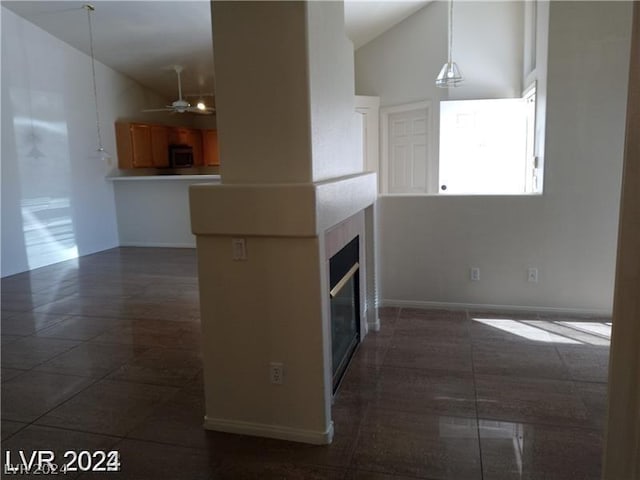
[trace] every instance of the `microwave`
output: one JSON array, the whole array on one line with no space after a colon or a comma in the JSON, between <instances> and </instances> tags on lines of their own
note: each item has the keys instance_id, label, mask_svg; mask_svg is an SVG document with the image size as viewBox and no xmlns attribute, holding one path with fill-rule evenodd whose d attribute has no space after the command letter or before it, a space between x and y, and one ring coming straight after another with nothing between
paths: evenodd
<instances>
[{"instance_id":1,"label":"microwave","mask_svg":"<svg viewBox=\"0 0 640 480\"><path fill-rule=\"evenodd\" d=\"M193 149L191 146L184 144L175 144L169 146L169 163L171 168L175 168L192 167L194 162Z\"/></svg>"}]
</instances>

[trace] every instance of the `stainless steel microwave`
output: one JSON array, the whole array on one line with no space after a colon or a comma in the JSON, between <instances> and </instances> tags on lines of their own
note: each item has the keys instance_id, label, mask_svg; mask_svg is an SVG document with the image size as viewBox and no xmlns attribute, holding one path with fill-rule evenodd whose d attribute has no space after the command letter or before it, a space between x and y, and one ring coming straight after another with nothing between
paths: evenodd
<instances>
[{"instance_id":1,"label":"stainless steel microwave","mask_svg":"<svg viewBox=\"0 0 640 480\"><path fill-rule=\"evenodd\" d=\"M180 168L189 167L193 166L194 161L193 150L191 146L184 144L175 144L169 146L169 157L170 167L175 168Z\"/></svg>"}]
</instances>

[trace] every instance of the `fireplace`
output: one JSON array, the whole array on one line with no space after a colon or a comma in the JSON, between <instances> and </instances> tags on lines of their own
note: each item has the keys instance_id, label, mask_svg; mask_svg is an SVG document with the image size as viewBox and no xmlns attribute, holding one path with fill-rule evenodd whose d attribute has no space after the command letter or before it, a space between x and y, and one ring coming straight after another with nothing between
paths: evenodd
<instances>
[{"instance_id":1,"label":"fireplace","mask_svg":"<svg viewBox=\"0 0 640 480\"><path fill-rule=\"evenodd\" d=\"M330 258L329 265L332 345L332 369L333 391L335 393L345 372L351 358L360 340L360 305L359 266L359 236L357 236Z\"/></svg>"}]
</instances>

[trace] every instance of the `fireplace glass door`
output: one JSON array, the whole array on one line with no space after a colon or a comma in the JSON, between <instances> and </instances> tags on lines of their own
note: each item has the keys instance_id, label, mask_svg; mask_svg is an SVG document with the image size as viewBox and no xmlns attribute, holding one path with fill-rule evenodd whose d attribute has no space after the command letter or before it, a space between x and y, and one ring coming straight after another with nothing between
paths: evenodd
<instances>
[{"instance_id":1,"label":"fireplace glass door","mask_svg":"<svg viewBox=\"0 0 640 480\"><path fill-rule=\"evenodd\" d=\"M353 354L359 342L360 334L359 287L358 236L330 259L330 291L332 344L333 390L335 392Z\"/></svg>"}]
</instances>

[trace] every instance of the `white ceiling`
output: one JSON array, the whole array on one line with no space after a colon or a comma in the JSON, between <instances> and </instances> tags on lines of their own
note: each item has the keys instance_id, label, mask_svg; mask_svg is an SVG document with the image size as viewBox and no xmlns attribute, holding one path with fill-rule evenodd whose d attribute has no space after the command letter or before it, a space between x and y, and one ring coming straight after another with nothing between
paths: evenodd
<instances>
[{"instance_id":1,"label":"white ceiling","mask_svg":"<svg viewBox=\"0 0 640 480\"><path fill-rule=\"evenodd\" d=\"M177 99L177 85L175 72L164 68L177 64L183 65L185 69L182 75L183 93L204 93L213 91L213 53L210 5L209 1L116 1L98 0L94 1L2 1L2 5L85 53L89 53L89 35L87 13L81 6L89 2L96 8L93 14L94 50L96 59L170 99Z\"/></svg>"},{"instance_id":2,"label":"white ceiling","mask_svg":"<svg viewBox=\"0 0 640 480\"><path fill-rule=\"evenodd\" d=\"M95 0L90 2L96 9L93 14L94 50L96 59L133 79L170 100L177 98L175 72L166 68L177 64L185 66L182 76L183 92L196 94L214 92L213 55L210 4L209 0L189 1L125 1ZM87 1L3 1L2 5L85 53L89 53L89 39L87 13L82 7ZM345 5L346 30L357 48L371 40L427 4L431 0L346 0Z\"/></svg>"}]
</instances>

